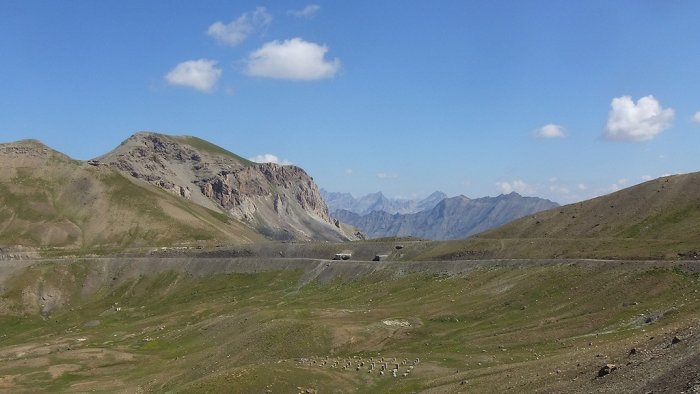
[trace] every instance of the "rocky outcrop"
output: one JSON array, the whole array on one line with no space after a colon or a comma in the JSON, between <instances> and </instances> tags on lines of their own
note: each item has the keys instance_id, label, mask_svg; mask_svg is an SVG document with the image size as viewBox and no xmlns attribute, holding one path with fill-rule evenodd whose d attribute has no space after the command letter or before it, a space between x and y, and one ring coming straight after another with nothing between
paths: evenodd
<instances>
[{"instance_id":1,"label":"rocky outcrop","mask_svg":"<svg viewBox=\"0 0 700 394\"><path fill-rule=\"evenodd\" d=\"M170 163L178 163L191 167L193 174L202 169L201 157L194 149L154 134L146 133L139 133L125 141L113 152L93 162L104 161L109 165L136 178L141 179L179 196L190 199L192 195L187 180L182 179L181 172Z\"/></svg>"},{"instance_id":2,"label":"rocky outcrop","mask_svg":"<svg viewBox=\"0 0 700 394\"><path fill-rule=\"evenodd\" d=\"M193 137L177 137L151 133L138 133L125 141L116 149L98 160L135 178L140 179L211 209L222 211L234 218L249 224L260 232L275 239L314 240L341 240L347 238L340 228L334 225L327 207L311 177L301 168L294 166L284 166L271 163L260 164L251 162L221 148Z\"/></svg>"},{"instance_id":3,"label":"rocky outcrop","mask_svg":"<svg viewBox=\"0 0 700 394\"><path fill-rule=\"evenodd\" d=\"M599 377L603 377L610 374L611 373L616 370L617 370L617 366L614 364L605 364L604 366L599 369L597 376Z\"/></svg>"},{"instance_id":4,"label":"rocky outcrop","mask_svg":"<svg viewBox=\"0 0 700 394\"><path fill-rule=\"evenodd\" d=\"M241 219L251 219L258 210L256 202L272 197L272 210L280 216L291 215L294 209L293 204L297 204L301 209L310 214L329 224L333 224L324 202L320 197L317 187L303 169L295 166L282 166L270 163L242 167L236 171L223 171L210 179L197 181L203 194L216 202L234 217Z\"/></svg>"}]
</instances>

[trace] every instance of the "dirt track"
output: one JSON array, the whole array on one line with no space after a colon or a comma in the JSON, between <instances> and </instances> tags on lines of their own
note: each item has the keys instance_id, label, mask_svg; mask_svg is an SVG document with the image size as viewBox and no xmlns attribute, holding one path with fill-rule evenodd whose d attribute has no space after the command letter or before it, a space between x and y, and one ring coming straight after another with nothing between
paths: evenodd
<instances>
[{"instance_id":1,"label":"dirt track","mask_svg":"<svg viewBox=\"0 0 700 394\"><path fill-rule=\"evenodd\" d=\"M366 261L344 261L298 258L283 258L241 257L227 258L215 257L209 258L195 257L106 257L102 258L57 259L12 260L0 262L0 283L13 273L33 265L49 263L69 264L75 261L88 262L95 267L100 267L98 271L106 278L131 279L135 277L167 271L181 272L197 276L205 276L222 273L254 273L281 270L304 270L303 281L318 280L323 283L336 278L349 280L356 279L375 272L392 272L398 275L418 272L456 275L478 269L507 267L520 268L573 265L583 268L615 269L622 268L641 270L652 268L678 269L688 273L700 273L700 261L627 261L580 259L542 260L517 259L499 260L426 261L412 262L384 261L380 262Z\"/></svg>"}]
</instances>

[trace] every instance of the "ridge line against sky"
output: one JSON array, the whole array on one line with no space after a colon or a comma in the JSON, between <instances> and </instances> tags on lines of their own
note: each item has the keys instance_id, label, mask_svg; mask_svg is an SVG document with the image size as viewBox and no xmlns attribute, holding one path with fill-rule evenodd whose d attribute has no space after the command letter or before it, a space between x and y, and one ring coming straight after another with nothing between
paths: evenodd
<instances>
[{"instance_id":1,"label":"ridge line against sky","mask_svg":"<svg viewBox=\"0 0 700 394\"><path fill-rule=\"evenodd\" d=\"M306 169L323 189L360 195L380 190L388 196L414 198L442 189L449 195L485 196L513 192L568 203L611 192L665 174L700 171L695 147L700 146L700 29L694 18L700 12L700 2L684 1L511 2L507 1L383 2L287 2L283 3L209 1L193 4L158 1L11 1L4 2L0 38L0 79L0 142L35 138L76 158L87 159L106 153L139 129L198 136L253 160L296 164Z\"/></svg>"}]
</instances>

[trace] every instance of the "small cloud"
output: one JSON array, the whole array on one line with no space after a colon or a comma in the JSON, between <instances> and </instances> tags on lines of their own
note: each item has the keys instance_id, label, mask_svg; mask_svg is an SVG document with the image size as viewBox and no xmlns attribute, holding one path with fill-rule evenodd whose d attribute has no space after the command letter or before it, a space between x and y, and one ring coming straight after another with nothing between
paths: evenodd
<instances>
[{"instance_id":1,"label":"small cloud","mask_svg":"<svg viewBox=\"0 0 700 394\"><path fill-rule=\"evenodd\" d=\"M328 50L327 46L305 41L300 38L294 38L289 40L268 42L248 56L247 65L247 74L251 76L295 80L316 80L334 77L340 68L340 60L336 58L330 61L324 58Z\"/></svg>"},{"instance_id":2,"label":"small cloud","mask_svg":"<svg viewBox=\"0 0 700 394\"><path fill-rule=\"evenodd\" d=\"M273 154L267 153L265 154L259 155L249 158L249 160L258 163L272 163L282 165L290 165L293 163L285 159L281 160L277 156Z\"/></svg>"},{"instance_id":3,"label":"small cloud","mask_svg":"<svg viewBox=\"0 0 700 394\"><path fill-rule=\"evenodd\" d=\"M625 178L622 178L608 187L609 192L615 192L622 189L626 187L626 186L629 182L629 180Z\"/></svg>"},{"instance_id":4,"label":"small cloud","mask_svg":"<svg viewBox=\"0 0 700 394\"><path fill-rule=\"evenodd\" d=\"M640 178L644 181L648 181L653 179L653 177L648 175L644 175Z\"/></svg>"},{"instance_id":5,"label":"small cloud","mask_svg":"<svg viewBox=\"0 0 700 394\"><path fill-rule=\"evenodd\" d=\"M567 136L567 130L562 126L554 124L548 124L536 130L535 131L535 136L539 138L544 138L548 139L553 138L562 138Z\"/></svg>"},{"instance_id":6,"label":"small cloud","mask_svg":"<svg viewBox=\"0 0 700 394\"><path fill-rule=\"evenodd\" d=\"M649 95L641 98L635 104L630 96L624 96L612 99L611 108L604 131L603 137L608 140L614 140L636 142L651 140L657 136L663 131L671 126L675 115L674 110L670 108L663 109L660 104L653 96Z\"/></svg>"},{"instance_id":7,"label":"small cloud","mask_svg":"<svg viewBox=\"0 0 700 394\"><path fill-rule=\"evenodd\" d=\"M345 175L349 176L353 174L353 170L351 169L347 169L344 171Z\"/></svg>"},{"instance_id":8,"label":"small cloud","mask_svg":"<svg viewBox=\"0 0 700 394\"><path fill-rule=\"evenodd\" d=\"M696 123L700 123L700 111L698 112L696 112L692 118L692 121Z\"/></svg>"},{"instance_id":9,"label":"small cloud","mask_svg":"<svg viewBox=\"0 0 700 394\"><path fill-rule=\"evenodd\" d=\"M522 180L515 180L511 182L496 182L496 184L499 188L503 194L508 194L514 192L521 194L533 194L535 191L535 189Z\"/></svg>"},{"instance_id":10,"label":"small cloud","mask_svg":"<svg viewBox=\"0 0 700 394\"><path fill-rule=\"evenodd\" d=\"M164 78L169 85L190 87L203 92L210 92L214 87L222 74L222 70L215 67L218 61L205 59L187 61L180 63L167 73Z\"/></svg>"},{"instance_id":11,"label":"small cloud","mask_svg":"<svg viewBox=\"0 0 700 394\"><path fill-rule=\"evenodd\" d=\"M245 40L255 29L265 27L270 24L273 18L264 7L258 7L251 13L244 13L234 20L227 24L217 21L208 27L207 34L222 44L230 46L236 46Z\"/></svg>"},{"instance_id":12,"label":"small cloud","mask_svg":"<svg viewBox=\"0 0 700 394\"><path fill-rule=\"evenodd\" d=\"M286 13L295 17L309 19L313 18L320 9L320 6L315 4L308 4L303 9L299 10L290 10Z\"/></svg>"},{"instance_id":13,"label":"small cloud","mask_svg":"<svg viewBox=\"0 0 700 394\"><path fill-rule=\"evenodd\" d=\"M398 174L392 174L381 172L376 174L377 178L382 179L396 179L399 177Z\"/></svg>"},{"instance_id":14,"label":"small cloud","mask_svg":"<svg viewBox=\"0 0 700 394\"><path fill-rule=\"evenodd\" d=\"M550 191L563 195L568 195L570 194L570 190L567 187L559 185L550 185L549 188Z\"/></svg>"}]
</instances>

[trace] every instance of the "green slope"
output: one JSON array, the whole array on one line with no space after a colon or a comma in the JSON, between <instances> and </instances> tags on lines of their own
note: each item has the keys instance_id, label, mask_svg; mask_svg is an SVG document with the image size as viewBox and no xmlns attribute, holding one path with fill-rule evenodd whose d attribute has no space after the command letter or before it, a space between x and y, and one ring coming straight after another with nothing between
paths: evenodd
<instances>
[{"instance_id":1,"label":"green slope","mask_svg":"<svg viewBox=\"0 0 700 394\"><path fill-rule=\"evenodd\" d=\"M350 262L327 265L316 261L194 260L103 259L36 263L0 279L0 392L81 391L211 392L296 393L299 387L339 393L501 392L650 392L646 385L670 371L682 385L689 383L678 371L700 354L700 341L695 334L700 314L698 269L677 264L567 262L563 263L531 262L507 265L490 262L446 266L393 263L372 272L373 263ZM407 377L368 372L369 359L421 360ZM615 363L622 368L604 379L595 379L598 368L607 363ZM352 368L333 367L334 360L353 360ZM665 380L663 385L677 393L685 389ZM310 273L326 279L303 284ZM675 335L683 340L677 345L669 345ZM366 364L356 371L360 357ZM411 365L401 363L402 374Z\"/></svg>"},{"instance_id":2,"label":"green slope","mask_svg":"<svg viewBox=\"0 0 700 394\"><path fill-rule=\"evenodd\" d=\"M116 171L103 166L92 166L84 162L76 161L35 142L4 145L1 151L3 165L0 169L0 245L18 245L38 247L50 246L85 249L100 247L129 247L222 242L248 242L262 239L253 230L221 213L204 208L189 201L139 181L128 179ZM32 151L19 154L8 153L7 146Z\"/></svg>"},{"instance_id":3,"label":"green slope","mask_svg":"<svg viewBox=\"0 0 700 394\"><path fill-rule=\"evenodd\" d=\"M188 145L198 150L208 152L208 153L226 156L234 159L245 165L253 164L254 163L219 146L194 136L170 136L162 134L158 134L159 136L177 141Z\"/></svg>"},{"instance_id":4,"label":"green slope","mask_svg":"<svg viewBox=\"0 0 700 394\"><path fill-rule=\"evenodd\" d=\"M664 177L593 199L553 209L523 218L466 240L441 244L421 254L419 258L541 257L649 258L673 258L692 257L695 251L700 251L700 172Z\"/></svg>"}]
</instances>

